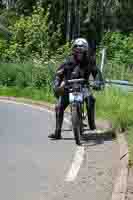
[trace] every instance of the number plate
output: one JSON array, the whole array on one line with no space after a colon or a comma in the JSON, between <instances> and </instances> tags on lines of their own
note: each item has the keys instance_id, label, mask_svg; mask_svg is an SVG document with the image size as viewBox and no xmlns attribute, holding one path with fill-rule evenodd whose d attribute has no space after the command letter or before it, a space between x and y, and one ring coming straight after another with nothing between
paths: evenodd
<instances>
[{"instance_id":1,"label":"number plate","mask_svg":"<svg viewBox=\"0 0 133 200\"><path fill-rule=\"evenodd\" d=\"M83 94L82 93L78 93L74 94L73 93L69 93L69 102L71 103L75 101L82 102L83 102Z\"/></svg>"}]
</instances>

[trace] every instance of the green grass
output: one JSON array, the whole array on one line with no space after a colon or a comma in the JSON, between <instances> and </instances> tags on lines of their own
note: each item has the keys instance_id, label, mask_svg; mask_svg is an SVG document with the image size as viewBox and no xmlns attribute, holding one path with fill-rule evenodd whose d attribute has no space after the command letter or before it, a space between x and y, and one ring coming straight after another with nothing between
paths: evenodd
<instances>
[{"instance_id":1,"label":"green grass","mask_svg":"<svg viewBox=\"0 0 133 200\"><path fill-rule=\"evenodd\" d=\"M111 120L115 129L116 128L126 129L133 125L133 116L132 118L133 112L133 102L132 104L133 98L133 93L126 93L126 91L124 91L110 87L111 88L108 88L103 91L96 94L97 103L96 106L97 112L97 116L100 117Z\"/></svg>"},{"instance_id":2,"label":"green grass","mask_svg":"<svg viewBox=\"0 0 133 200\"><path fill-rule=\"evenodd\" d=\"M36 89L31 87L23 88L24 89L17 87L2 87L1 85L0 90L0 96L5 96L20 97L28 98L34 100L42 101L46 101L52 103L54 103L55 99L53 95L50 93L48 89Z\"/></svg>"},{"instance_id":3,"label":"green grass","mask_svg":"<svg viewBox=\"0 0 133 200\"><path fill-rule=\"evenodd\" d=\"M129 163L132 167L133 165L133 93L119 90L120 89L109 88L111 89L107 89L102 92L96 94L97 102L96 106L97 110L97 117L98 117L112 121L113 125L113 127L126 132L126 136L128 144L129 150Z\"/></svg>"}]
</instances>

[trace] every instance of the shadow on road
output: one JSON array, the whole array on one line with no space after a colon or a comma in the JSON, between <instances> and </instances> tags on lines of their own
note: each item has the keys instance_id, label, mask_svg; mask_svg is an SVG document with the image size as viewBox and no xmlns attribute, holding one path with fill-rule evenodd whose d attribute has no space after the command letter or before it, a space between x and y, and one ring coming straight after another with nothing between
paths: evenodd
<instances>
[{"instance_id":1,"label":"shadow on road","mask_svg":"<svg viewBox=\"0 0 133 200\"><path fill-rule=\"evenodd\" d=\"M97 132L90 134L92 133L87 133L83 134L82 138L83 142L83 144L87 145L88 144L93 142L93 145L103 144L105 141L111 141L115 139L116 137L115 133L112 131L104 131L100 133L95 133ZM91 145L92 147L92 144Z\"/></svg>"},{"instance_id":2,"label":"shadow on road","mask_svg":"<svg viewBox=\"0 0 133 200\"><path fill-rule=\"evenodd\" d=\"M99 144L103 144L106 141L111 141L115 139L116 139L116 135L114 131L112 130L103 130L103 133L102 130L99 134L97 131L96 129L96 131L92 131L92 133L89 129L85 129L85 133L84 133L81 138L82 142L82 145L89 146L94 146ZM74 137L66 137L64 138L63 136L62 140L74 140ZM68 132L73 130L70 129L64 129L63 128L62 133L64 132Z\"/></svg>"}]
</instances>

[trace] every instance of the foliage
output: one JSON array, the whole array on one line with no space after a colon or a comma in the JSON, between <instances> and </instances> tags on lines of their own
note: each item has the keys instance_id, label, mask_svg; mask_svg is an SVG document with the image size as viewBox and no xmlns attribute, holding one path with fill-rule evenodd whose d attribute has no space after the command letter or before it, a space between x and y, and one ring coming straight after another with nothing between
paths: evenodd
<instances>
[{"instance_id":1,"label":"foliage","mask_svg":"<svg viewBox=\"0 0 133 200\"><path fill-rule=\"evenodd\" d=\"M104 41L103 41L105 45L108 49L108 58L115 59L116 61L117 62L122 64L131 65L133 62L133 33L116 32L110 33L112 32L109 32L105 34Z\"/></svg>"},{"instance_id":2,"label":"foliage","mask_svg":"<svg viewBox=\"0 0 133 200\"><path fill-rule=\"evenodd\" d=\"M9 63L7 62L0 63L0 85L8 86L12 86L27 87L31 86L37 88L47 88L50 92L52 89L52 84L56 69L59 65L65 59L68 54L69 50L69 44L64 45L66 46L61 47L57 50L56 55L51 56L51 58L45 60L44 57L40 58L40 56L36 56L31 60L21 62L21 63L16 61L16 62Z\"/></svg>"},{"instance_id":3,"label":"foliage","mask_svg":"<svg viewBox=\"0 0 133 200\"><path fill-rule=\"evenodd\" d=\"M133 33L117 32L107 32L104 37L101 45L105 47L107 51L106 50L106 55L107 59L106 60L106 64L104 70L105 76L109 78L127 80L133 80L132 71L133 73Z\"/></svg>"},{"instance_id":4,"label":"foliage","mask_svg":"<svg viewBox=\"0 0 133 200\"><path fill-rule=\"evenodd\" d=\"M122 131L125 131L128 143L129 149L129 164L133 166L133 122L133 116L132 118L133 110L133 106L132 102L133 98L133 94L132 92L128 92L127 89L123 90L123 91L117 88L108 87L103 92L97 93L96 98L97 99L96 104L96 111L97 117L98 117L112 121L113 125L113 127L118 129Z\"/></svg>"},{"instance_id":5,"label":"foliage","mask_svg":"<svg viewBox=\"0 0 133 200\"><path fill-rule=\"evenodd\" d=\"M1 47L3 54L1 55L1 59L11 61L17 60L18 61L27 60L37 57L43 58L44 60L48 60L48 56L50 56L53 51L58 48L58 42L60 38L60 28L50 36L49 34L47 22L49 14L49 12L45 12L43 8L37 6L37 10L35 7L31 16L21 16L20 19L16 21L14 25L9 27L10 31L14 34L8 45L8 48L5 48L5 46Z\"/></svg>"},{"instance_id":6,"label":"foliage","mask_svg":"<svg viewBox=\"0 0 133 200\"><path fill-rule=\"evenodd\" d=\"M103 91L96 95L97 99L97 116L103 117L107 119L112 121L115 128L126 129L128 129L133 123L132 112L133 114L133 106L132 102L133 96L132 91L131 93L127 91L127 89L123 90L125 89L122 90L118 88L110 87L108 87ZM104 102L103 100L104 98Z\"/></svg>"},{"instance_id":7,"label":"foliage","mask_svg":"<svg viewBox=\"0 0 133 200\"><path fill-rule=\"evenodd\" d=\"M18 87L14 87L16 86L12 87L0 86L0 96L6 96L19 97L26 98L34 100L51 102L51 103L55 102L55 98L54 98L53 94L49 93L49 91L45 89L41 88L43 89L38 89L31 87L21 88L21 89Z\"/></svg>"}]
</instances>

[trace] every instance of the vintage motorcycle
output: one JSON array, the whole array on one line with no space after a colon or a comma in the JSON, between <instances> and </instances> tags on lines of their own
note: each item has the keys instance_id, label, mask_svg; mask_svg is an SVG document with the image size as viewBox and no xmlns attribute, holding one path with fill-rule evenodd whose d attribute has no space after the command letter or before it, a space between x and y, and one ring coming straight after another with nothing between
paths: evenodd
<instances>
[{"instance_id":1,"label":"vintage motorcycle","mask_svg":"<svg viewBox=\"0 0 133 200\"><path fill-rule=\"evenodd\" d=\"M89 83L85 81L86 80L82 78L80 79L72 79L67 81L65 85L67 86L64 86L68 89L69 97L70 108L71 114L72 127L76 144L79 145L81 145L81 137L83 133L84 127L84 121L86 117L85 110L85 98L90 95L91 91L91 86L94 86Z\"/></svg>"}]
</instances>

